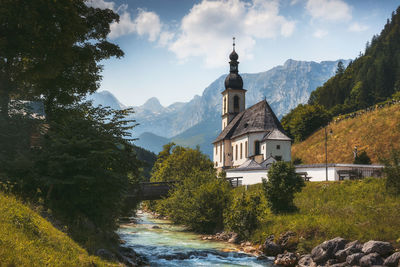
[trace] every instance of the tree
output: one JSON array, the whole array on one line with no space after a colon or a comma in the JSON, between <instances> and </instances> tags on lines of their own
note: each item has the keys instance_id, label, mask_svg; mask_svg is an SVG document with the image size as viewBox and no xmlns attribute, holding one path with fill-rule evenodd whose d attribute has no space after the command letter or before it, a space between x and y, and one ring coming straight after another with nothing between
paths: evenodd
<instances>
[{"instance_id":1,"label":"tree","mask_svg":"<svg viewBox=\"0 0 400 267\"><path fill-rule=\"evenodd\" d=\"M366 151L362 151L359 155L356 156L353 163L356 164L365 164L369 165L371 164L371 160L367 154Z\"/></svg>"},{"instance_id":2,"label":"tree","mask_svg":"<svg viewBox=\"0 0 400 267\"><path fill-rule=\"evenodd\" d=\"M295 172L295 168L292 163L288 162L279 161L272 164L268 172L268 180L263 179L263 188L267 198L269 206L274 213L287 212L294 211L296 208L293 202L294 198L294 194L301 191L301 188L305 185L303 179Z\"/></svg>"},{"instance_id":3,"label":"tree","mask_svg":"<svg viewBox=\"0 0 400 267\"><path fill-rule=\"evenodd\" d=\"M389 193L396 195L400 195L400 152L399 150L395 150L393 149L390 153L389 157L381 160L384 164L385 166L383 170L386 175L386 188Z\"/></svg>"},{"instance_id":4,"label":"tree","mask_svg":"<svg viewBox=\"0 0 400 267\"><path fill-rule=\"evenodd\" d=\"M78 101L88 93L94 92L99 85L101 66L98 62L113 56L120 57L124 54L118 46L107 41L106 37L110 30L110 23L119 19L118 15L109 9L104 10L88 7L83 0L61 0L57 1L37 0L5 0L0 3L0 63L0 115L8 117L8 105L11 98L40 99L44 101L48 120L57 106L71 104Z\"/></svg>"},{"instance_id":5,"label":"tree","mask_svg":"<svg viewBox=\"0 0 400 267\"><path fill-rule=\"evenodd\" d=\"M339 61L337 65L336 74L338 75L342 75L344 73L345 69L344 65L342 61Z\"/></svg>"},{"instance_id":6,"label":"tree","mask_svg":"<svg viewBox=\"0 0 400 267\"><path fill-rule=\"evenodd\" d=\"M283 127L288 134L297 142L301 141L305 139L315 131L320 128L326 125L330 121L331 117L329 113L323 106L317 105L307 105L299 104L296 108L292 110L286 115L282 118L281 122Z\"/></svg>"}]
</instances>

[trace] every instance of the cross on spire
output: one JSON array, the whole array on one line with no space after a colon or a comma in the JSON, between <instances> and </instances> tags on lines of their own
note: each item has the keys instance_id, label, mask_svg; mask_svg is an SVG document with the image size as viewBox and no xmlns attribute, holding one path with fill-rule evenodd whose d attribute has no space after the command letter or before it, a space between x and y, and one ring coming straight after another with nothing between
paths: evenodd
<instances>
[{"instance_id":1,"label":"cross on spire","mask_svg":"<svg viewBox=\"0 0 400 267\"><path fill-rule=\"evenodd\" d=\"M235 51L235 39L237 38L233 37L233 51Z\"/></svg>"}]
</instances>

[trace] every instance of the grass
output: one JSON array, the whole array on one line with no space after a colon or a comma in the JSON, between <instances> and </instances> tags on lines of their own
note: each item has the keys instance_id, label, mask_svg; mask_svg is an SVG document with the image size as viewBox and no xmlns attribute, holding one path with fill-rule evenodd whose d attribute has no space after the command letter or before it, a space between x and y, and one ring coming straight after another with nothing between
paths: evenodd
<instances>
[{"instance_id":1,"label":"grass","mask_svg":"<svg viewBox=\"0 0 400 267\"><path fill-rule=\"evenodd\" d=\"M354 181L328 182L308 182L301 192L296 195L295 204L299 209L297 213L276 215L270 212L260 220L260 226L253 232L252 241L258 243L262 243L267 235L274 234L276 238L282 233L289 231L297 232L298 252L308 252L315 246L325 240L339 236L351 240L359 240L363 242L370 240L377 240L388 241L400 248L400 196L393 196L386 193L385 188L385 179L367 178L362 180ZM261 184L249 188L262 194Z\"/></svg>"},{"instance_id":2,"label":"grass","mask_svg":"<svg viewBox=\"0 0 400 267\"><path fill-rule=\"evenodd\" d=\"M400 149L400 117L400 105L393 105L381 109L377 109L354 118L344 120L337 123L332 123L328 126L333 132L328 138L328 162L343 163L353 163L353 150L356 145L359 151L366 151L373 163L378 163L380 157L387 157L392 148ZM292 145L292 158L300 157L305 164L321 163L325 163L325 140L324 129L321 129L302 142Z\"/></svg>"},{"instance_id":3,"label":"grass","mask_svg":"<svg viewBox=\"0 0 400 267\"><path fill-rule=\"evenodd\" d=\"M0 266L118 266L118 264L105 261L95 256L91 256L64 233L58 230L42 217L14 197L0 192Z\"/></svg>"}]
</instances>

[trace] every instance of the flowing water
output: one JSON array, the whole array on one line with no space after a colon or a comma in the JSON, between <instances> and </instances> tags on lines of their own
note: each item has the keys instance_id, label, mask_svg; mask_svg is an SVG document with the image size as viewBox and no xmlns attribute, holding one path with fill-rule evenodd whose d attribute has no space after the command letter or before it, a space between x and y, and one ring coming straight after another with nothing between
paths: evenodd
<instances>
[{"instance_id":1,"label":"flowing water","mask_svg":"<svg viewBox=\"0 0 400 267\"><path fill-rule=\"evenodd\" d=\"M199 235L186 231L182 226L172 225L169 221L154 219L150 214L138 212L137 224L126 224L121 226L117 233L126 242L125 246L133 248L136 252L145 257L151 266L248 266L272 266L272 261L268 260L259 260L255 257L238 251L237 247L229 243L201 240Z\"/></svg>"}]
</instances>

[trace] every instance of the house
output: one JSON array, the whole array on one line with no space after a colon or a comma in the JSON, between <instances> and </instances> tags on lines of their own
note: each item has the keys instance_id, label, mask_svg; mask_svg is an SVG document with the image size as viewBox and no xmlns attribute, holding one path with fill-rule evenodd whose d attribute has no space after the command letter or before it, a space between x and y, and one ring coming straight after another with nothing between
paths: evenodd
<instances>
[{"instance_id":1,"label":"house","mask_svg":"<svg viewBox=\"0 0 400 267\"><path fill-rule=\"evenodd\" d=\"M246 91L243 87L243 81L238 72L238 55L235 50L235 44L233 44L233 50L229 57L230 71L225 80L225 88L222 93L222 130L213 143L213 160L215 168L219 170L225 170L227 177L233 177L241 175L243 184L261 182L261 177L266 177L267 170L272 162L278 160L291 161L291 144L292 140L288 137L279 121L268 103L265 99L246 109L245 101Z\"/></svg>"}]
</instances>

